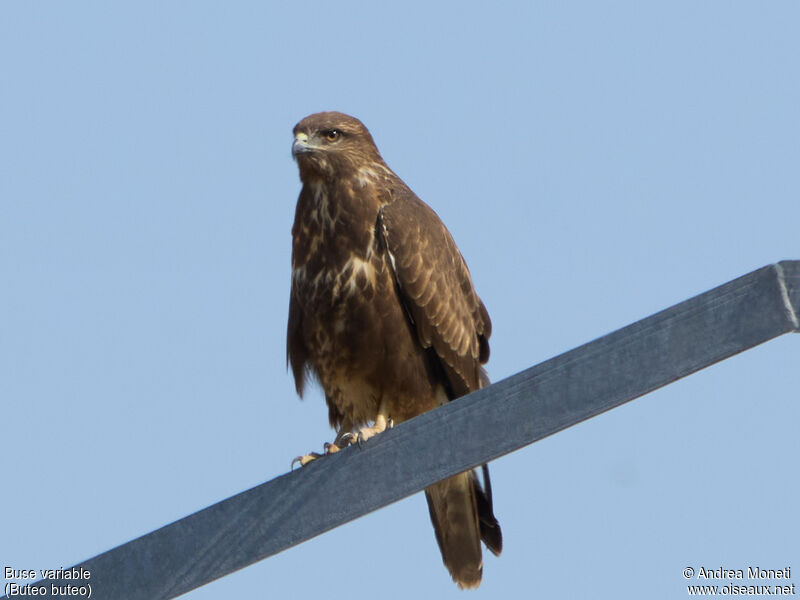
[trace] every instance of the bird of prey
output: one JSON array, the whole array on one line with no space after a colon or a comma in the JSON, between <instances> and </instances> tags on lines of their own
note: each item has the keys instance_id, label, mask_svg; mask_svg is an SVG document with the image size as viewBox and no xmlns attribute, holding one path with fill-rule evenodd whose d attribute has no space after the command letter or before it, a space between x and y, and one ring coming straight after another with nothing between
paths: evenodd
<instances>
[{"instance_id":1,"label":"bird of prey","mask_svg":"<svg viewBox=\"0 0 800 600\"><path fill-rule=\"evenodd\" d=\"M419 199L383 160L367 128L358 119L338 112L323 112L308 116L295 125L292 149L302 184L292 231L292 276L287 335L287 364L291 365L298 394L302 397L306 378L316 378L324 391L331 425L337 432L333 443L324 445L327 453L336 452L356 441L360 443L392 426L489 384L483 365L489 358L490 317L474 288L469 270L452 237L436 213ZM445 565L460 588L476 588L482 575L481 539L496 556L502 551L501 529L493 511L488 467L483 466L483 485L474 471L464 472L428 487L425 492L435 533ZM303 465L322 455L311 452L296 459Z\"/></svg>"}]
</instances>

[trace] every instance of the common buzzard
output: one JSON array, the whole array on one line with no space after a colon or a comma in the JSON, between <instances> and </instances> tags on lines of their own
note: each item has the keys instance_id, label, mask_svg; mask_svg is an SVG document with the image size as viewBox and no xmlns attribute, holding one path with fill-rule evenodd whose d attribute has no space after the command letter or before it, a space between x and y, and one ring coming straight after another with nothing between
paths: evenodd
<instances>
[{"instance_id":1,"label":"common buzzard","mask_svg":"<svg viewBox=\"0 0 800 600\"><path fill-rule=\"evenodd\" d=\"M489 384L483 365L489 358L490 317L473 286L470 272L453 239L435 212L418 198L384 162L368 130L358 119L333 111L307 116L295 126L292 150L302 182L293 228L292 278L287 337L287 362L291 365L298 394L302 396L307 375L317 378L324 391L331 424L337 433L333 444L326 444L326 452L335 452L354 441L362 442L392 426ZM483 486L474 471L465 472L428 487L425 492L436 537L444 562L459 587L472 589L480 584L482 572L481 539L496 556L502 548L501 528L493 513L489 473L483 465ZM303 465L321 455L312 453L296 458Z\"/></svg>"}]
</instances>

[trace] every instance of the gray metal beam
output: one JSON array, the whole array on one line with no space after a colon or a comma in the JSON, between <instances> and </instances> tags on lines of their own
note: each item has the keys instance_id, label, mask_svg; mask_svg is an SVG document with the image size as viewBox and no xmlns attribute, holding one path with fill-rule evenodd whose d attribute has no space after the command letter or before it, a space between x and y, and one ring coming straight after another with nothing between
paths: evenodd
<instances>
[{"instance_id":1,"label":"gray metal beam","mask_svg":"<svg viewBox=\"0 0 800 600\"><path fill-rule=\"evenodd\" d=\"M790 320L793 324L795 333L800 331L800 261L794 260L780 262L775 265L787 310Z\"/></svg>"},{"instance_id":2,"label":"gray metal beam","mask_svg":"<svg viewBox=\"0 0 800 600\"><path fill-rule=\"evenodd\" d=\"M91 574L90 580L50 580L33 585L91 585L93 598L146 599L150 600L172 598L412 494L441 479L496 458L640 396L712 364L788 332L797 331L800 312L800 260L767 266L526 370L500 382L398 426L369 441L362 448L354 447L292 473L285 474L79 564ZM334 491L338 502L329 503Z\"/></svg>"}]
</instances>

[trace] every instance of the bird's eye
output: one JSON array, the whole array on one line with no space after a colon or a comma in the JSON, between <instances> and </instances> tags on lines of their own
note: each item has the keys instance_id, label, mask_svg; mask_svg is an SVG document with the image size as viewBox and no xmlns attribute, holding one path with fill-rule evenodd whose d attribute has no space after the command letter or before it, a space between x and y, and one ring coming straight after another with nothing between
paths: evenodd
<instances>
[{"instance_id":1,"label":"bird's eye","mask_svg":"<svg viewBox=\"0 0 800 600\"><path fill-rule=\"evenodd\" d=\"M341 132L335 129L332 129L325 132L325 136L328 141L335 141L340 138Z\"/></svg>"}]
</instances>

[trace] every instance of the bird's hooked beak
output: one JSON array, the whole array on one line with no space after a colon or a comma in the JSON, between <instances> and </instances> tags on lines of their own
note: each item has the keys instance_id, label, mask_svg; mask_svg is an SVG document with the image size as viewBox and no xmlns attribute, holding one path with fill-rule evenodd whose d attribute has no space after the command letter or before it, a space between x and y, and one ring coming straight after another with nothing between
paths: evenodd
<instances>
[{"instance_id":1,"label":"bird's hooked beak","mask_svg":"<svg viewBox=\"0 0 800 600\"><path fill-rule=\"evenodd\" d=\"M309 143L309 139L307 134L303 132L298 132L295 136L294 141L292 145L292 156L296 158L299 154L310 153L315 147Z\"/></svg>"}]
</instances>

